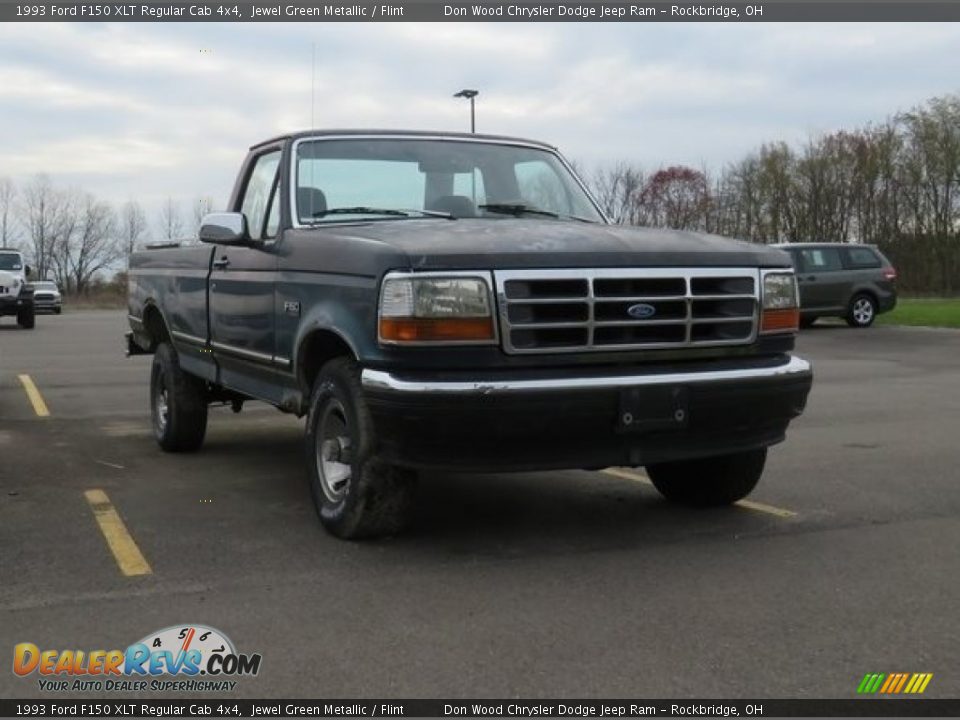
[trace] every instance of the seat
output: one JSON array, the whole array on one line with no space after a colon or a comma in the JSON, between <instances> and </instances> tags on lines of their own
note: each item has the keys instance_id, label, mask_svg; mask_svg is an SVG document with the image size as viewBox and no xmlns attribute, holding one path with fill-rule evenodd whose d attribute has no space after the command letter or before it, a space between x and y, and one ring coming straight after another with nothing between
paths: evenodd
<instances>
[{"instance_id":1,"label":"seat","mask_svg":"<svg viewBox=\"0 0 960 720\"><path fill-rule=\"evenodd\" d=\"M473 202L468 197L459 195L448 195L439 197L433 200L426 209L431 211L440 212L445 212L459 218L471 218L476 217L476 208Z\"/></svg>"},{"instance_id":2,"label":"seat","mask_svg":"<svg viewBox=\"0 0 960 720\"><path fill-rule=\"evenodd\" d=\"M300 220L310 220L317 216L317 213L323 213L328 209L326 197L324 193L320 189L312 187L299 187L297 191L298 213Z\"/></svg>"}]
</instances>

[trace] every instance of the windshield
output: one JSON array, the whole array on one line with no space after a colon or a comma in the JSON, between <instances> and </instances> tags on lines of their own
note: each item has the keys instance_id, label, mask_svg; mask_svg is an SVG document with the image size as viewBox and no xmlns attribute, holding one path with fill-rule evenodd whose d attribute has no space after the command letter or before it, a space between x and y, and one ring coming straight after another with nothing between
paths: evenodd
<instances>
[{"instance_id":1,"label":"windshield","mask_svg":"<svg viewBox=\"0 0 960 720\"><path fill-rule=\"evenodd\" d=\"M34 289L57 290L55 283L51 282L44 281L42 282L37 282L33 283Z\"/></svg>"},{"instance_id":2,"label":"windshield","mask_svg":"<svg viewBox=\"0 0 960 720\"><path fill-rule=\"evenodd\" d=\"M22 269L22 260L20 255L15 253L0 253L0 270L15 271Z\"/></svg>"},{"instance_id":3,"label":"windshield","mask_svg":"<svg viewBox=\"0 0 960 720\"><path fill-rule=\"evenodd\" d=\"M295 215L303 225L363 220L398 220L427 217L480 218L494 220L521 217L604 222L600 214L572 174L554 153L539 148L486 142L400 138L301 140L296 149L296 180Z\"/></svg>"}]
</instances>

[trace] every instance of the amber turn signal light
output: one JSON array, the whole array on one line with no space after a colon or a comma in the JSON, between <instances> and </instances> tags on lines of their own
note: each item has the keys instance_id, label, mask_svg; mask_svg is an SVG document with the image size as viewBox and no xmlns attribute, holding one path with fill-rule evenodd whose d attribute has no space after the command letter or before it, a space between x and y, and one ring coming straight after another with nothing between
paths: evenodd
<instances>
[{"instance_id":1,"label":"amber turn signal light","mask_svg":"<svg viewBox=\"0 0 960 720\"><path fill-rule=\"evenodd\" d=\"M493 319L489 317L469 318L402 318L388 317L380 319L379 331L381 340L391 342L465 342L490 341L494 339Z\"/></svg>"},{"instance_id":2,"label":"amber turn signal light","mask_svg":"<svg viewBox=\"0 0 960 720\"><path fill-rule=\"evenodd\" d=\"M788 308L786 309L766 309L762 311L761 328L761 333L797 331L799 327L799 308Z\"/></svg>"}]
</instances>

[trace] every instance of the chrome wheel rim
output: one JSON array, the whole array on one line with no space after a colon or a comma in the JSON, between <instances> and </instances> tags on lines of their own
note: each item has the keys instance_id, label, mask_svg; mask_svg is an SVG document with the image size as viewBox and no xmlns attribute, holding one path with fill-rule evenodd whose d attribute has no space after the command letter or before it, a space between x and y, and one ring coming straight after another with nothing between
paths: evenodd
<instances>
[{"instance_id":1,"label":"chrome wheel rim","mask_svg":"<svg viewBox=\"0 0 960 720\"><path fill-rule=\"evenodd\" d=\"M155 397L155 403L154 418L158 434L164 435L169 419L169 403L168 392L161 376L158 380L157 391Z\"/></svg>"},{"instance_id":2,"label":"chrome wheel rim","mask_svg":"<svg viewBox=\"0 0 960 720\"><path fill-rule=\"evenodd\" d=\"M859 324L867 324L872 320L874 313L872 302L868 299L864 298L860 298L855 301L853 308L853 316L855 321Z\"/></svg>"},{"instance_id":3,"label":"chrome wheel rim","mask_svg":"<svg viewBox=\"0 0 960 720\"><path fill-rule=\"evenodd\" d=\"M348 491L352 475L352 452L353 444L343 406L338 400L332 399L326 405L317 425L315 450L317 470L321 488L326 498L333 504L342 500Z\"/></svg>"}]
</instances>

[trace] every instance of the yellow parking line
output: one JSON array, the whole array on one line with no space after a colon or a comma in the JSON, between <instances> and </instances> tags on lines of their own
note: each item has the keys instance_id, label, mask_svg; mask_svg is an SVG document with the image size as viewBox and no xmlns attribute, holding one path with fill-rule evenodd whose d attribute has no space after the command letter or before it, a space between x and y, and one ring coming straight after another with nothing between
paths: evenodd
<instances>
[{"instance_id":1,"label":"yellow parking line","mask_svg":"<svg viewBox=\"0 0 960 720\"><path fill-rule=\"evenodd\" d=\"M124 575L133 576L151 574L152 570L104 491L99 489L93 489L85 492L85 497L91 508L102 533L120 568Z\"/></svg>"},{"instance_id":2,"label":"yellow parking line","mask_svg":"<svg viewBox=\"0 0 960 720\"><path fill-rule=\"evenodd\" d=\"M652 483L646 474L630 470L615 468L608 468L601 471L604 473L613 476L643 483L648 485L652 485Z\"/></svg>"},{"instance_id":3,"label":"yellow parking line","mask_svg":"<svg viewBox=\"0 0 960 720\"><path fill-rule=\"evenodd\" d=\"M798 513L785 509L770 505L749 500L741 500L734 503L737 506L754 511L772 515L783 518L788 518L795 517ZM647 474L632 470L620 468L607 468L601 472L613 476L631 480L649 485L653 485Z\"/></svg>"},{"instance_id":4,"label":"yellow parking line","mask_svg":"<svg viewBox=\"0 0 960 720\"><path fill-rule=\"evenodd\" d=\"M749 500L740 500L733 504L747 509L772 515L783 518L789 518L794 517L798 514L793 511Z\"/></svg>"},{"instance_id":5,"label":"yellow parking line","mask_svg":"<svg viewBox=\"0 0 960 720\"><path fill-rule=\"evenodd\" d=\"M18 377L32 405L37 416L42 417L47 417L51 414L42 396L31 378L28 374L20 374Z\"/></svg>"}]
</instances>

